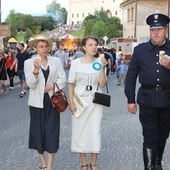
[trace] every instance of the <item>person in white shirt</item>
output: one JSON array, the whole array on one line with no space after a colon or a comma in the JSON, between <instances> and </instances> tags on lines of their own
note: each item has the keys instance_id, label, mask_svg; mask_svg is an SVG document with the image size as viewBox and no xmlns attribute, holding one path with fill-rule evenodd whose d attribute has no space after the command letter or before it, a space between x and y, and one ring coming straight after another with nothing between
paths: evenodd
<instances>
[{"instance_id":1,"label":"person in white shirt","mask_svg":"<svg viewBox=\"0 0 170 170\"><path fill-rule=\"evenodd\" d=\"M66 67L68 63L67 58L67 54L64 52L63 47L61 44L57 46L58 50L55 52L54 56L59 58L61 61L64 68Z\"/></svg>"}]
</instances>

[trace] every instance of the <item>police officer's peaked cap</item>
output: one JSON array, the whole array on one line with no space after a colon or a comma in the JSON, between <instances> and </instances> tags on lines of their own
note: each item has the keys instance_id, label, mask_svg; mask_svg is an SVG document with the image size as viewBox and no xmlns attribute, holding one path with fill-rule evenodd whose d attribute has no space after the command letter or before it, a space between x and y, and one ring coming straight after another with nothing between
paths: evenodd
<instances>
[{"instance_id":1,"label":"police officer's peaked cap","mask_svg":"<svg viewBox=\"0 0 170 170\"><path fill-rule=\"evenodd\" d=\"M153 14L147 17L146 22L150 27L150 29L158 28L162 28L166 26L168 26L166 25L170 22L170 18L167 16L163 14L158 13L154 13L156 14Z\"/></svg>"}]
</instances>

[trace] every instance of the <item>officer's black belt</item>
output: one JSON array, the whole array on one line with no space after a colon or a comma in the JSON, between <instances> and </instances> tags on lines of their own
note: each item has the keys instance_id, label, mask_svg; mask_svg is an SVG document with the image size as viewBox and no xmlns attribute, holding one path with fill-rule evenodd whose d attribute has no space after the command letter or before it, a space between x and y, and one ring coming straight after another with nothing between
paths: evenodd
<instances>
[{"instance_id":1,"label":"officer's black belt","mask_svg":"<svg viewBox=\"0 0 170 170\"><path fill-rule=\"evenodd\" d=\"M151 90L155 89L157 91L170 90L170 85L142 85L140 86L144 89Z\"/></svg>"}]
</instances>

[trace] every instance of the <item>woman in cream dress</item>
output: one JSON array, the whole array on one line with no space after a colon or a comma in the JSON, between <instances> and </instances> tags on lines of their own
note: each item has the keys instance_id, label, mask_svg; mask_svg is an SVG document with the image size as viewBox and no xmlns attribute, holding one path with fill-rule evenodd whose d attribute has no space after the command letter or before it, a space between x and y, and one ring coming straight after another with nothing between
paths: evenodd
<instances>
[{"instance_id":1,"label":"woman in cream dress","mask_svg":"<svg viewBox=\"0 0 170 170\"><path fill-rule=\"evenodd\" d=\"M42 170L53 170L54 158L55 153L58 151L59 147L60 125L60 115L57 110L53 106L51 101L51 97L53 93L53 83L57 83L60 89L64 88L66 83L66 76L60 59L48 55L48 51L52 48L52 41L48 39L43 35L36 35L33 40L29 41L29 46L36 51L36 56L32 58L25 61L24 66L24 70L27 84L29 88L29 95L28 102L30 113L30 120L29 143L29 148L32 149L37 150L39 155L41 165L39 168ZM56 92L59 89L55 88Z\"/></svg>"},{"instance_id":2,"label":"woman in cream dress","mask_svg":"<svg viewBox=\"0 0 170 170\"><path fill-rule=\"evenodd\" d=\"M97 156L100 151L101 147L101 141L100 132L101 122L103 114L103 106L101 105L95 104L92 102L94 94L97 89L97 85L99 84L99 88L98 91L101 91L101 87L105 86L106 81L105 68L107 62L104 57L101 59L93 57L97 52L98 41L96 37L92 36L86 36L82 41L82 45L85 52L84 56L73 61L70 69L68 81L68 88L70 103L69 108L72 113L72 137L71 148L72 152L80 153L82 164L81 168L84 170L88 169L88 165L86 157L86 154L89 153L91 154L91 158L90 169L97 170ZM88 105L80 116L76 117L74 114L76 110L76 107L73 101L73 94L74 90Z\"/></svg>"}]
</instances>

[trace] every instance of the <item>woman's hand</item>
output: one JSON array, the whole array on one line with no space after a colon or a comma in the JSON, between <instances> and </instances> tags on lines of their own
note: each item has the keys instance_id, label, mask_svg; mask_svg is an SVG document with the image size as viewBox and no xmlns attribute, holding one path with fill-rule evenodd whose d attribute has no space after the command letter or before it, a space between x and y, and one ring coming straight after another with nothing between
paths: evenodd
<instances>
[{"instance_id":1,"label":"woman's hand","mask_svg":"<svg viewBox=\"0 0 170 170\"><path fill-rule=\"evenodd\" d=\"M53 90L53 85L52 84L50 85L46 85L44 91L44 93L47 93L51 90Z\"/></svg>"},{"instance_id":2,"label":"woman's hand","mask_svg":"<svg viewBox=\"0 0 170 170\"><path fill-rule=\"evenodd\" d=\"M104 67L108 64L107 60L103 57L100 57L100 61L101 61L103 67Z\"/></svg>"},{"instance_id":3,"label":"woman's hand","mask_svg":"<svg viewBox=\"0 0 170 170\"><path fill-rule=\"evenodd\" d=\"M37 56L36 59L35 58L33 65L34 63L34 68L35 70L39 70L41 65L41 61Z\"/></svg>"},{"instance_id":4,"label":"woman's hand","mask_svg":"<svg viewBox=\"0 0 170 170\"><path fill-rule=\"evenodd\" d=\"M69 109L74 116L74 113L76 110L75 104L72 102L73 103L69 103Z\"/></svg>"}]
</instances>

